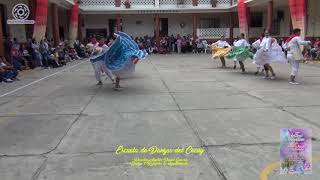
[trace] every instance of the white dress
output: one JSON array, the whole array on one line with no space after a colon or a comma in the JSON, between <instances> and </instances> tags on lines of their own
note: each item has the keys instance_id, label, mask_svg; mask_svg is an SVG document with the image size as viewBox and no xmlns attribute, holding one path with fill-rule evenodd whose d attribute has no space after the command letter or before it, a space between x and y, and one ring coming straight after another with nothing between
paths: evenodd
<instances>
[{"instance_id":1,"label":"white dress","mask_svg":"<svg viewBox=\"0 0 320 180\"><path fill-rule=\"evenodd\" d=\"M231 47L227 41L219 40L215 43L212 44L215 45L220 48Z\"/></svg>"},{"instance_id":2,"label":"white dress","mask_svg":"<svg viewBox=\"0 0 320 180\"><path fill-rule=\"evenodd\" d=\"M286 60L285 54L282 50L281 46L279 46L276 40L271 38L272 37L264 37L259 46L259 48L254 57L254 59L253 63L259 66L262 66L266 64L274 63L278 63L283 64L287 63L287 58ZM257 46L259 42L255 42L255 46Z\"/></svg>"}]
</instances>

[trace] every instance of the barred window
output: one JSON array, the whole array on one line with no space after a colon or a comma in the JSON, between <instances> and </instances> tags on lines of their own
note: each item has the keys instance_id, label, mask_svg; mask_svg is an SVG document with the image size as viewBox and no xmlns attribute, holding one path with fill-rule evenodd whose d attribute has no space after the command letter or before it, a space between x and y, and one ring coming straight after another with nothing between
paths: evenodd
<instances>
[{"instance_id":1,"label":"barred window","mask_svg":"<svg viewBox=\"0 0 320 180\"><path fill-rule=\"evenodd\" d=\"M200 18L200 24L199 22L200 28L219 28L220 26L220 19L216 18Z\"/></svg>"}]
</instances>

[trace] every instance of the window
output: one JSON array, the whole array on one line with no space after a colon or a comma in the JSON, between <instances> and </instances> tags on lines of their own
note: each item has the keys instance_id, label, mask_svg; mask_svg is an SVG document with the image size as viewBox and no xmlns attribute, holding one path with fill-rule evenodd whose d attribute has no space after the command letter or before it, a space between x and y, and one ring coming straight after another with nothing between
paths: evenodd
<instances>
[{"instance_id":1,"label":"window","mask_svg":"<svg viewBox=\"0 0 320 180\"><path fill-rule=\"evenodd\" d=\"M252 13L251 14L251 26L249 27L263 27L263 13L261 12L254 12Z\"/></svg>"},{"instance_id":2,"label":"window","mask_svg":"<svg viewBox=\"0 0 320 180\"><path fill-rule=\"evenodd\" d=\"M200 28L219 28L220 26L220 19L216 18L200 18Z\"/></svg>"}]
</instances>

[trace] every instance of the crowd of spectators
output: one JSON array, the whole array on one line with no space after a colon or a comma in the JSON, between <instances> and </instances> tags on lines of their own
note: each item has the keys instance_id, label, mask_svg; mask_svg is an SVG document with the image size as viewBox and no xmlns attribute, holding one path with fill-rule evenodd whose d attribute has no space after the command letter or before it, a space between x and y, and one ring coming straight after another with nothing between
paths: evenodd
<instances>
[{"instance_id":1,"label":"crowd of spectators","mask_svg":"<svg viewBox=\"0 0 320 180\"><path fill-rule=\"evenodd\" d=\"M59 45L55 46L53 41L49 41L45 38L38 43L35 39L30 39L25 43L20 43L17 38L9 39L11 38L6 38L4 43L5 49L5 56L0 57L0 82L10 83L15 81L19 81L18 75L21 71L38 68L39 67L43 69L57 68L61 67L65 65L69 62L83 58L88 57L85 51L85 46L78 41L74 43L73 47L69 46L68 41L62 41Z\"/></svg>"},{"instance_id":2,"label":"crowd of spectators","mask_svg":"<svg viewBox=\"0 0 320 180\"><path fill-rule=\"evenodd\" d=\"M195 44L193 44L193 39L191 35L189 34L185 36L182 36L179 34L175 36L174 35L168 36L162 36L160 39L160 46L158 49L156 45L156 41L155 37L146 36L142 37L132 37L138 45L139 45L140 49L144 49L150 54L155 53L162 54L166 54L170 53L175 52L179 54L184 53L199 53L203 52L206 53L208 48L208 44L206 40L202 40L196 39Z\"/></svg>"}]
</instances>

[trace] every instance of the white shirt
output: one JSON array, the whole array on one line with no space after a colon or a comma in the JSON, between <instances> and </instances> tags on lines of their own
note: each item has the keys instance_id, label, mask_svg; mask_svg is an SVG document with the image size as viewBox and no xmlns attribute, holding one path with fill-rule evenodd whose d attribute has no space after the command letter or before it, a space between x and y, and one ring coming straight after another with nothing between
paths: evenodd
<instances>
[{"instance_id":1,"label":"white shirt","mask_svg":"<svg viewBox=\"0 0 320 180\"><path fill-rule=\"evenodd\" d=\"M0 64L0 69L2 67L6 67L6 64L2 62Z\"/></svg>"},{"instance_id":2,"label":"white shirt","mask_svg":"<svg viewBox=\"0 0 320 180\"><path fill-rule=\"evenodd\" d=\"M258 40L253 43L252 45L255 49L259 49L261 42L259 38Z\"/></svg>"},{"instance_id":3,"label":"white shirt","mask_svg":"<svg viewBox=\"0 0 320 180\"><path fill-rule=\"evenodd\" d=\"M220 48L229 47L231 47L227 41L219 40L213 44L216 45Z\"/></svg>"},{"instance_id":4,"label":"white shirt","mask_svg":"<svg viewBox=\"0 0 320 180\"><path fill-rule=\"evenodd\" d=\"M235 42L234 41L234 46L237 47L247 47L251 45L244 39L241 39L239 40Z\"/></svg>"},{"instance_id":5,"label":"white shirt","mask_svg":"<svg viewBox=\"0 0 320 180\"><path fill-rule=\"evenodd\" d=\"M301 37L297 36L292 39L287 43L286 43L282 46L286 49L288 49L288 56L293 56L291 57L295 60L300 60L304 59L300 46L302 45L305 46L309 45L312 42L308 41L304 41Z\"/></svg>"},{"instance_id":6,"label":"white shirt","mask_svg":"<svg viewBox=\"0 0 320 180\"><path fill-rule=\"evenodd\" d=\"M260 49L269 50L271 49L272 42L272 38L270 37L264 37L259 46Z\"/></svg>"}]
</instances>

